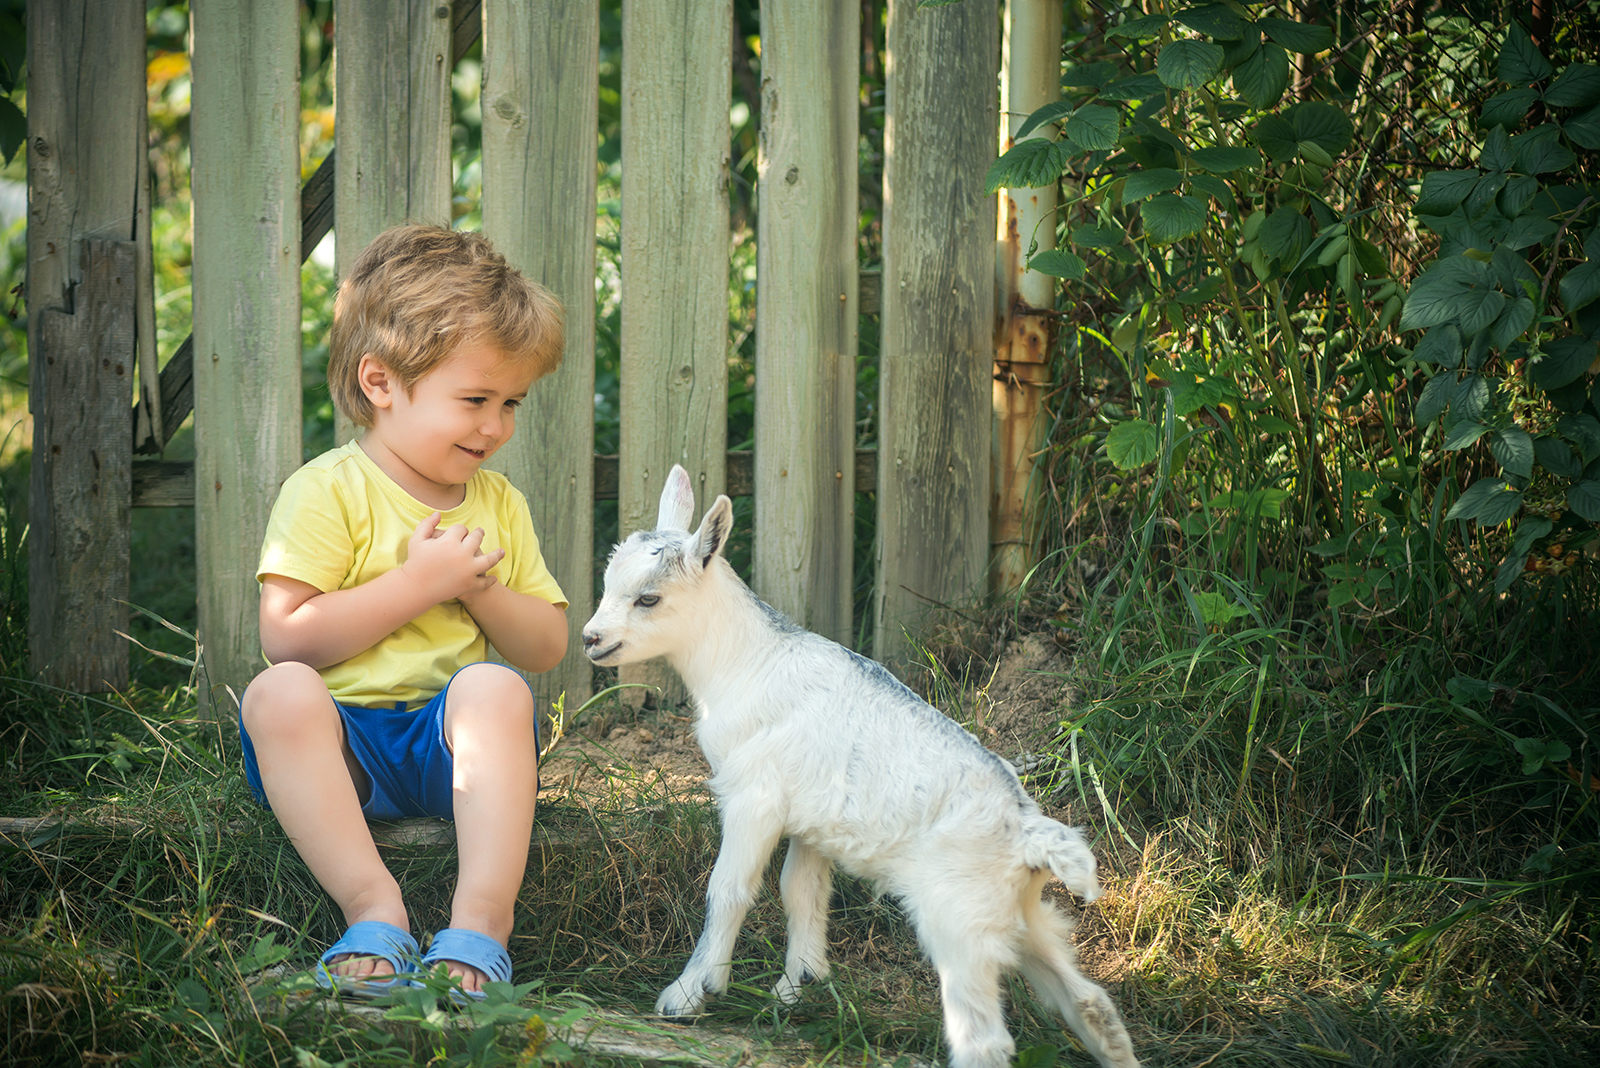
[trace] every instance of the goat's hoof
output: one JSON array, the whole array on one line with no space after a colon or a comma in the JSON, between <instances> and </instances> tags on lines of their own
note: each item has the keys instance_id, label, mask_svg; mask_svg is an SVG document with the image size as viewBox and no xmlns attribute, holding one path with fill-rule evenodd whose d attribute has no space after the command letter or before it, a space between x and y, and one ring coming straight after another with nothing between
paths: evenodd
<instances>
[{"instance_id":1,"label":"goat's hoof","mask_svg":"<svg viewBox=\"0 0 1600 1068\"><path fill-rule=\"evenodd\" d=\"M693 993L694 988L680 980L662 991L656 1002L655 1011L658 1016L679 1019L695 1016L703 1005L704 995Z\"/></svg>"}]
</instances>

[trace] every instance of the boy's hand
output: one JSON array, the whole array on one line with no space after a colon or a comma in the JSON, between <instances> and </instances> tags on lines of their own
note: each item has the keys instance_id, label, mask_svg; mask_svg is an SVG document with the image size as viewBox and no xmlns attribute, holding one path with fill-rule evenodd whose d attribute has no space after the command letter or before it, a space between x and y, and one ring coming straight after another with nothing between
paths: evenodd
<instances>
[{"instance_id":1,"label":"boy's hand","mask_svg":"<svg viewBox=\"0 0 1600 1068\"><path fill-rule=\"evenodd\" d=\"M418 525L408 542L408 556L401 569L435 604L456 599L466 601L495 585L495 577L486 573L506 557L505 549L496 549L488 553L479 552L485 533L481 527L470 531L460 524L438 530L441 514L437 510Z\"/></svg>"}]
</instances>

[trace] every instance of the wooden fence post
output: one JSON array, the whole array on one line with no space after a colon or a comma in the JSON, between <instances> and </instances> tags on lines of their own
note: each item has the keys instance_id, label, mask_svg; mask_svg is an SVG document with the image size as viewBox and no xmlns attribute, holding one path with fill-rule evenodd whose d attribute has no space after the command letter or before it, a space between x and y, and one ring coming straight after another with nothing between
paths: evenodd
<instances>
[{"instance_id":1,"label":"wooden fence post","mask_svg":"<svg viewBox=\"0 0 1600 1068\"><path fill-rule=\"evenodd\" d=\"M338 277L343 278L356 257L385 228L410 221L450 225L452 177L451 107L452 29L450 6L434 0L341 0L335 11L336 27L335 98L337 122L336 191L336 262ZM336 414L335 441L340 444L356 436L356 428L341 414Z\"/></svg>"},{"instance_id":2,"label":"wooden fence post","mask_svg":"<svg viewBox=\"0 0 1600 1068\"><path fill-rule=\"evenodd\" d=\"M127 651L116 630L127 630L128 525L132 438L125 410L131 402L135 363L135 268L123 262L123 247L149 246L147 218L137 214L147 170L144 140L144 4L138 0L61 0L27 5L29 192L27 241L30 372L29 406L35 417L30 499L30 640L32 669L51 684L78 690L117 688L127 681ZM93 249L84 248L90 238L111 241Z\"/></svg>"},{"instance_id":3,"label":"wooden fence post","mask_svg":"<svg viewBox=\"0 0 1600 1068\"><path fill-rule=\"evenodd\" d=\"M547 700L565 692L567 710L575 709L590 695L593 669L582 649L581 630L593 611L595 251L599 15L593 0L490 0L485 7L483 114L483 230L514 265L555 292L566 310L566 346L561 369L536 385L523 408L515 438L496 455L496 464L527 494L546 561L569 599L567 655L558 667L532 684Z\"/></svg>"},{"instance_id":4,"label":"wooden fence post","mask_svg":"<svg viewBox=\"0 0 1600 1068\"><path fill-rule=\"evenodd\" d=\"M992 582L997 591L1012 590L1024 582L1037 561L1039 486L1035 484L1035 456L1043 447L1047 429L1042 419L1043 397L1048 390L1055 333L1052 318L1057 284L1054 277L1025 269L1030 245L1041 250L1055 248L1056 187L999 190L996 251L998 289L995 313L993 499L991 506ZM1008 150L1027 115L1060 97L1061 4L1053 0L1006 0L1002 57L1000 151ZM1029 136L1052 137L1055 125L1046 123Z\"/></svg>"},{"instance_id":5,"label":"wooden fence post","mask_svg":"<svg viewBox=\"0 0 1600 1068\"><path fill-rule=\"evenodd\" d=\"M812 630L852 646L857 272L856 268L859 8L852 0L767 0L761 8L762 84L759 178L757 346L756 369L754 589L764 598Z\"/></svg>"},{"instance_id":6,"label":"wooden fence post","mask_svg":"<svg viewBox=\"0 0 1600 1068\"><path fill-rule=\"evenodd\" d=\"M680 462L689 472L701 510L724 489L726 470L729 220L727 194L731 81L731 0L657 0L623 5L622 127L626 162L622 174L622 266L619 521L621 534L654 527L660 493L671 464ZM671 672L659 664L624 670L623 679L667 686L672 697L682 693Z\"/></svg>"},{"instance_id":7,"label":"wooden fence post","mask_svg":"<svg viewBox=\"0 0 1600 1068\"><path fill-rule=\"evenodd\" d=\"M904 632L915 629L931 605L960 602L981 591L989 550L990 388L994 286L993 204L984 194L984 176L993 160L996 128L997 20L995 0L972 0L956 5L919 9L915 0L891 0L888 19L885 145L877 581L879 585L875 657L903 671L909 651Z\"/></svg>"},{"instance_id":8,"label":"wooden fence post","mask_svg":"<svg viewBox=\"0 0 1600 1068\"><path fill-rule=\"evenodd\" d=\"M192 135L195 470L199 628L210 687L201 702L214 701L224 716L233 710L223 686L237 696L261 666L255 569L268 516L281 484L301 464L299 89L298 6L295 0L206 0L193 8L191 38L193 80Z\"/></svg>"},{"instance_id":9,"label":"wooden fence post","mask_svg":"<svg viewBox=\"0 0 1600 1068\"><path fill-rule=\"evenodd\" d=\"M42 387L47 402L36 411L30 509L30 636L33 671L50 684L82 693L121 688L127 682L129 659L126 639L116 632L128 629L129 543L132 443L127 424L135 348L136 253L133 242L82 240L82 274L73 315L49 308L40 314L39 346L32 350L33 381Z\"/></svg>"}]
</instances>

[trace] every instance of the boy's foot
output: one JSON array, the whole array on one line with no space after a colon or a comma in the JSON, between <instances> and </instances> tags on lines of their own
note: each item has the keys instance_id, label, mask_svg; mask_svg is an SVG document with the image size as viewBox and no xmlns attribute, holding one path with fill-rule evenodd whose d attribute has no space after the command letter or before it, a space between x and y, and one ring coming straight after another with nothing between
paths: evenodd
<instances>
[{"instance_id":1,"label":"boy's foot","mask_svg":"<svg viewBox=\"0 0 1600 1068\"><path fill-rule=\"evenodd\" d=\"M461 993L472 1000L483 999L482 986L491 981L511 981L511 964L506 948L489 936L464 928L444 928L434 935L422 960L426 969L444 965L451 977L459 980Z\"/></svg>"},{"instance_id":2,"label":"boy's foot","mask_svg":"<svg viewBox=\"0 0 1600 1068\"><path fill-rule=\"evenodd\" d=\"M352 924L345 933L320 959L314 974L319 985L344 995L359 997L374 997L390 993L397 987L409 983L409 976L419 955L417 943L407 931L390 923L369 920Z\"/></svg>"}]
</instances>

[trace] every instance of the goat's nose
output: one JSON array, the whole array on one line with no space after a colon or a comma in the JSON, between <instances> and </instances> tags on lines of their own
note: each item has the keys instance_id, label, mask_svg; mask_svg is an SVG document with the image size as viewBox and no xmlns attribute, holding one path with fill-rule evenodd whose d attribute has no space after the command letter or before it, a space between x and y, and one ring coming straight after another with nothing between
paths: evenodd
<instances>
[{"instance_id":1,"label":"goat's nose","mask_svg":"<svg viewBox=\"0 0 1600 1068\"><path fill-rule=\"evenodd\" d=\"M583 632L582 638L584 647L587 648L594 646L601 640L600 634L596 632L587 630Z\"/></svg>"}]
</instances>

